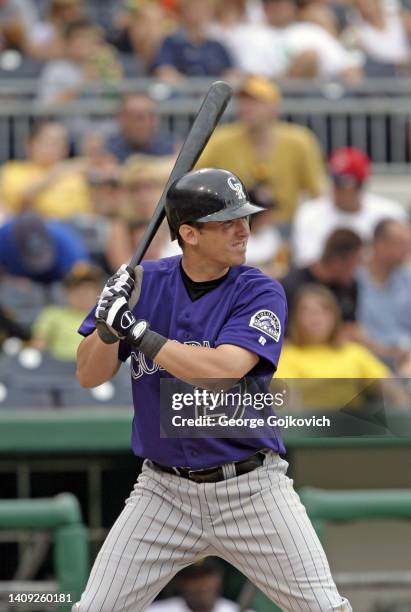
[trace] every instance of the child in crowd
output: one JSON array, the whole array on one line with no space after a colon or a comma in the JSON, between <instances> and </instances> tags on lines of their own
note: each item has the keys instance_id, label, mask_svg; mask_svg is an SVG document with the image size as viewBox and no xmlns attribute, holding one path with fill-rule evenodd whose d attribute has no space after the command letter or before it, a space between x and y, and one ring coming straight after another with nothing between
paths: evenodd
<instances>
[{"instance_id":1,"label":"child in crowd","mask_svg":"<svg viewBox=\"0 0 411 612\"><path fill-rule=\"evenodd\" d=\"M50 305L44 308L33 325L33 335L32 346L45 351L57 359L67 361L75 361L77 348L81 338L78 334L77 330L84 318L95 303L96 297L100 291L103 278L101 270L88 264L81 263L74 266L64 279L63 283L66 303L62 305Z\"/></svg>"}]
</instances>

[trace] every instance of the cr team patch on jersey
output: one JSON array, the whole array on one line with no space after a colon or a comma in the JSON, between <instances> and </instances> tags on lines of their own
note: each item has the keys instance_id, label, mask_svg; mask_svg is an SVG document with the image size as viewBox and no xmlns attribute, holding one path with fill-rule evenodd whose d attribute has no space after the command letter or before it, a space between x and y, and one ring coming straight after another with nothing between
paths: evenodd
<instances>
[{"instance_id":1,"label":"cr team patch on jersey","mask_svg":"<svg viewBox=\"0 0 411 612\"><path fill-rule=\"evenodd\" d=\"M254 328L263 333L267 335L275 341L278 342L281 334L281 324L279 319L272 311L268 310L260 310L253 315L250 320L249 326Z\"/></svg>"}]
</instances>

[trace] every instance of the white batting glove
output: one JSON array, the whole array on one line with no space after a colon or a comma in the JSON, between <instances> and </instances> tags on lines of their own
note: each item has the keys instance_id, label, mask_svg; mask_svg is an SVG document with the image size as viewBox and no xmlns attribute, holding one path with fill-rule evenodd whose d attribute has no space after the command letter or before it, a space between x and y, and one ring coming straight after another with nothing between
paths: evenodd
<instances>
[{"instance_id":1,"label":"white batting glove","mask_svg":"<svg viewBox=\"0 0 411 612\"><path fill-rule=\"evenodd\" d=\"M122 329L118 315L121 310L121 314L132 309L139 299L143 274L143 270L142 266L137 266L134 270L124 263L117 271L106 283L101 294L98 299L95 316L95 322L100 338L105 342L109 344L125 338L126 333L122 333Z\"/></svg>"},{"instance_id":2,"label":"white batting glove","mask_svg":"<svg viewBox=\"0 0 411 612\"><path fill-rule=\"evenodd\" d=\"M135 275L134 270L125 264L123 264L117 271L117 272L108 279L103 289L101 296L105 295L108 297L124 297L128 300L130 298L135 285Z\"/></svg>"}]
</instances>

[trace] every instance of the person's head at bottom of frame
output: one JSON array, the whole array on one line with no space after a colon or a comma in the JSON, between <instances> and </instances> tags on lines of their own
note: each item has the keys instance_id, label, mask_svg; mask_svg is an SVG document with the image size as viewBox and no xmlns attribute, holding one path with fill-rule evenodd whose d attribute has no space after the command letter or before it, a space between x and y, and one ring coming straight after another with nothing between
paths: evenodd
<instances>
[{"instance_id":1,"label":"person's head at bottom of frame","mask_svg":"<svg viewBox=\"0 0 411 612\"><path fill-rule=\"evenodd\" d=\"M215 269L240 265L245 263L247 243L250 232L250 220L251 216L265 209L251 203L244 185L238 176L226 170L218 168L208 168L189 172L173 183L168 190L166 202L166 213L172 240L177 239L183 251L183 260L190 263L193 267L204 265L208 262Z\"/></svg>"},{"instance_id":2,"label":"person's head at bottom of frame","mask_svg":"<svg viewBox=\"0 0 411 612\"><path fill-rule=\"evenodd\" d=\"M196 612L210 612L215 609L215 606L221 594L223 572L221 564L219 564L217 559L209 557L186 568L180 572L176 578L176 584L181 596L189 610Z\"/></svg>"}]
</instances>

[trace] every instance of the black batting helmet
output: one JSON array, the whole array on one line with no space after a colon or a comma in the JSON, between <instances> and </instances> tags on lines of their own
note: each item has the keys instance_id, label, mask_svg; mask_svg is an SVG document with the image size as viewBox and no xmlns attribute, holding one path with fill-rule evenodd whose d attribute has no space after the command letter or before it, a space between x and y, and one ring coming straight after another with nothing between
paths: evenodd
<instances>
[{"instance_id":1,"label":"black batting helmet","mask_svg":"<svg viewBox=\"0 0 411 612\"><path fill-rule=\"evenodd\" d=\"M241 180L234 174L226 170L217 168L208 168L189 172L171 184L167 192L165 210L170 229L172 240L176 239L180 225L195 221L199 222L224 221L235 219L252 215L265 209L249 202L248 194Z\"/></svg>"}]
</instances>

